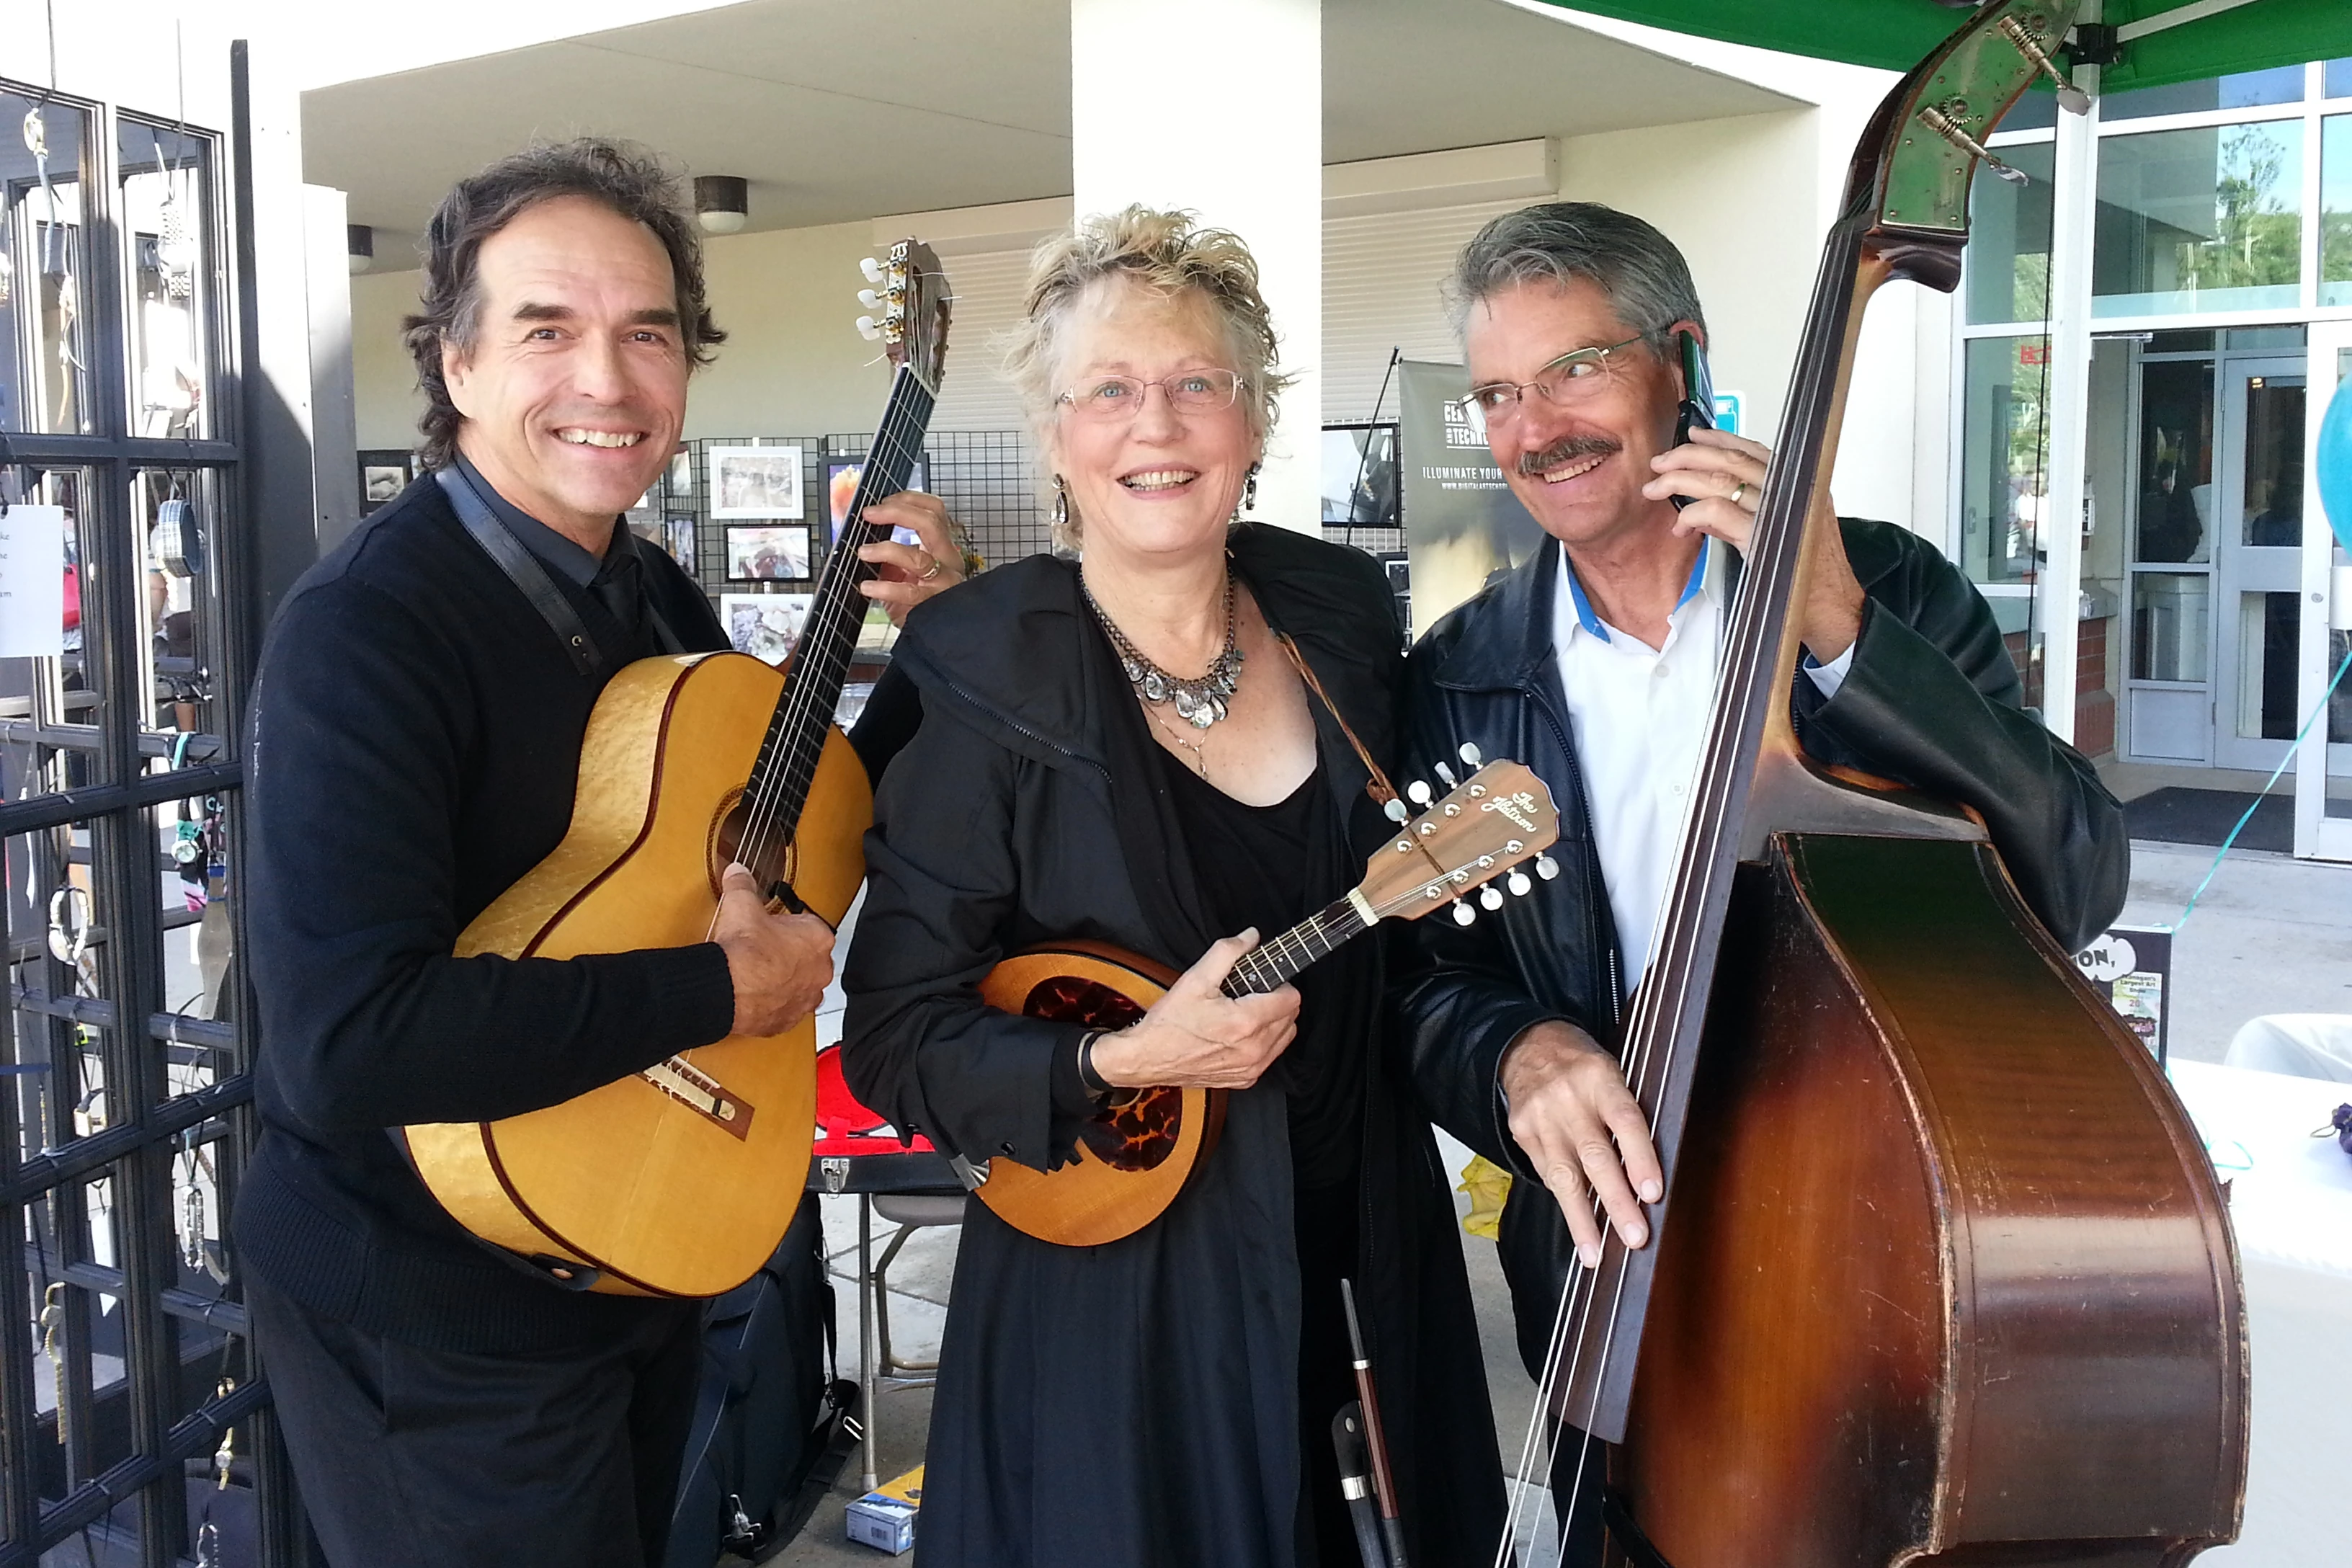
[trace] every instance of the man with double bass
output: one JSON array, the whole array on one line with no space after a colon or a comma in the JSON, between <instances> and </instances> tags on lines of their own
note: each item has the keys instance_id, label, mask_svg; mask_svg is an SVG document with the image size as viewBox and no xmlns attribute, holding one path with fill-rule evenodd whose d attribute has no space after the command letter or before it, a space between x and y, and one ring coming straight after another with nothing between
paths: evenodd
<instances>
[{"instance_id":1,"label":"man with double bass","mask_svg":"<svg viewBox=\"0 0 2352 1568\"><path fill-rule=\"evenodd\" d=\"M1771 455L1759 443L1703 427L1676 441L1685 387L1680 337L1706 344L1705 320L1684 258L1647 222L1592 203L1553 203L1496 218L1463 251L1448 286L1478 414L1510 489L1549 537L1533 558L1439 621L1409 656L1405 725L1408 770L1425 775L1464 745L1527 762L1551 788L1560 813L1559 876L1467 929L1433 919L1411 925L1393 994L1421 1090L1438 1122L1519 1179L1501 1217L1500 1257L1512 1289L1521 1355L1538 1381L1574 1249L1590 1264L1601 1255L1593 1196L1626 1246L1645 1244L1663 1171L1612 1048L1672 877L1683 813L1705 737L1728 607ZM2084 759L2021 707L2021 687L1987 604L1958 571L1907 530L1826 515L1814 521L1839 535L1791 615L1806 652L1789 698L1798 735L1814 760L1859 769L1977 809L2032 911L2070 952L2105 928L2125 900L2129 854L2120 807ZM1570 1432L1556 1447L1552 1480L1572 1564L1600 1562L1601 1447Z\"/></svg>"},{"instance_id":2,"label":"man with double bass","mask_svg":"<svg viewBox=\"0 0 2352 1568\"><path fill-rule=\"evenodd\" d=\"M405 331L425 398L422 477L302 578L281 608L261 661L251 763L250 953L264 1032L257 1093L263 1130L234 1219L247 1305L309 1515L334 1566L557 1563L628 1567L659 1560L698 1380L700 1302L582 1293L471 1237L438 1205L390 1132L406 1124L492 1121L549 1107L729 1035L773 1036L814 1012L832 973L832 931L815 915L771 912L742 867L730 868L709 942L559 960L451 955L460 931L562 841L572 816L583 734L606 678L636 658L729 646L701 590L666 553L640 546L620 515L658 479L678 444L690 374L723 336L710 320L695 226L657 163L614 143L583 141L518 153L457 184L427 229L421 307ZM864 546L887 579L866 588L896 614L962 575L944 506L913 495L874 505L872 520L915 529L924 543ZM530 584L559 598L599 657L576 662Z\"/></svg>"}]
</instances>

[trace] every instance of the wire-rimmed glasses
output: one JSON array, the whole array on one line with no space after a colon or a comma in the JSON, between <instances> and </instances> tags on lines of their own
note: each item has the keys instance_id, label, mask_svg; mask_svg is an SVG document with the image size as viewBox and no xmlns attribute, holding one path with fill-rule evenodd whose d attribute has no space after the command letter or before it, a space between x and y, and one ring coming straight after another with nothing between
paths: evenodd
<instances>
[{"instance_id":1,"label":"wire-rimmed glasses","mask_svg":"<svg viewBox=\"0 0 2352 1568\"><path fill-rule=\"evenodd\" d=\"M1152 381L1124 375L1094 376L1062 393L1057 400L1076 416L1090 421L1110 422L1134 419L1143 407L1150 387L1161 388L1173 412L1188 416L1219 413L1234 405L1244 379L1230 370L1205 369L1182 372Z\"/></svg>"},{"instance_id":2,"label":"wire-rimmed glasses","mask_svg":"<svg viewBox=\"0 0 2352 1568\"><path fill-rule=\"evenodd\" d=\"M1643 340L1638 335L1606 346L1589 346L1571 350L1544 365L1534 379L1521 384L1504 382L1483 384L1449 405L1464 419L1486 428L1506 427L1518 416L1525 395L1531 390L1549 404L1565 407L1577 405L1601 392L1610 381L1610 356Z\"/></svg>"}]
</instances>

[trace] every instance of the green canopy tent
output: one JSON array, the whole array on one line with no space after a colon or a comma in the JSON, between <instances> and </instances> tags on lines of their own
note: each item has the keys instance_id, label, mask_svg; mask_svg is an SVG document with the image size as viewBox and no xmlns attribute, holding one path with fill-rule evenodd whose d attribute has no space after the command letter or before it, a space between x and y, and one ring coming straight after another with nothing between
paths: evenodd
<instances>
[{"instance_id":1,"label":"green canopy tent","mask_svg":"<svg viewBox=\"0 0 2352 1568\"><path fill-rule=\"evenodd\" d=\"M2352 55L2352 0L2107 0L2103 24L2117 28L2121 57L2102 73L2105 91L2149 87ZM1548 0L1570 9L1742 44L1897 70L1908 69L1958 26L1961 9L1937 0ZM2165 25L2174 12L2183 19Z\"/></svg>"}]
</instances>

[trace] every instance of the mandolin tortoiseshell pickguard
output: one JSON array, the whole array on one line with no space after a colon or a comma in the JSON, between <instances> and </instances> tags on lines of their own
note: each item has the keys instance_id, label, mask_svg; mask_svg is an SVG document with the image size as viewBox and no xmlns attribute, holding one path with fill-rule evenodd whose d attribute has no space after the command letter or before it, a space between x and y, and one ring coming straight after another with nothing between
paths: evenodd
<instances>
[{"instance_id":1,"label":"mandolin tortoiseshell pickguard","mask_svg":"<svg viewBox=\"0 0 2352 1568\"><path fill-rule=\"evenodd\" d=\"M1139 1172L1155 1169L1176 1151L1181 1121L1184 1096L1180 1089L1163 1087L1145 1090L1124 1103L1104 1110L1082 1126L1079 1141L1097 1157L1116 1169ZM1064 975L1043 981L1030 991L1022 1009L1025 1016L1105 1029L1120 1029L1140 1018L1144 1010L1111 986L1081 977Z\"/></svg>"}]
</instances>

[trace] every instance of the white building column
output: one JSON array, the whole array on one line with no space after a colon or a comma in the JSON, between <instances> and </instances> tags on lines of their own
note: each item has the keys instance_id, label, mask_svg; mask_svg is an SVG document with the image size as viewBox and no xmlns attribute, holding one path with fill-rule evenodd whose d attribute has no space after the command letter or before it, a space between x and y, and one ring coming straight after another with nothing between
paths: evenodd
<instances>
[{"instance_id":1,"label":"white building column","mask_svg":"<svg viewBox=\"0 0 2352 1568\"><path fill-rule=\"evenodd\" d=\"M2070 742L2074 739L2082 564L2081 538L2087 488L2087 433L2090 395L2092 279L2100 67L2087 65L2075 68L2071 79L2093 100L2085 115L2060 111L2055 133L2052 246L2050 261L2047 401L2049 437L2042 527L2044 559L2037 595L2042 626L2042 718L2053 733ZM2082 19L2098 21L2101 5L2092 0Z\"/></svg>"},{"instance_id":2,"label":"white building column","mask_svg":"<svg viewBox=\"0 0 2352 1568\"><path fill-rule=\"evenodd\" d=\"M1319 531L1319 452L1322 289L1321 0L1071 0L1074 208L1080 217L1136 203L1196 211L1205 222L1240 234L1255 255L1280 341L1282 366L1299 379L1282 398L1280 417L1259 479L1256 518L1307 532Z\"/></svg>"}]
</instances>

